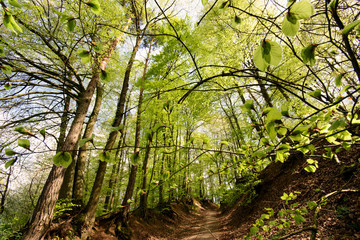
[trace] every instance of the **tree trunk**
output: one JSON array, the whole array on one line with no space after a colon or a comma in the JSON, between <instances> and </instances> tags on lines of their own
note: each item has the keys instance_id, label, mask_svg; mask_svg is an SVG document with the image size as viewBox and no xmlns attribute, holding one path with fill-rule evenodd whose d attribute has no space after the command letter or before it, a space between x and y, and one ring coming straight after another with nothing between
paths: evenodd
<instances>
[{"instance_id":1,"label":"tree trunk","mask_svg":"<svg viewBox=\"0 0 360 240\"><path fill-rule=\"evenodd\" d=\"M29 221L27 230L23 236L22 240L37 240L42 239L51 223L55 206L66 169L61 166L57 167L54 164L42 191L32 215ZM63 145L62 151L72 153L75 149L76 144L85 118L93 95L97 84L99 80L99 69L94 74L86 90L80 98L76 113L71 127Z\"/></svg>"},{"instance_id":2,"label":"tree trunk","mask_svg":"<svg viewBox=\"0 0 360 240\"><path fill-rule=\"evenodd\" d=\"M37 240L42 239L52 220L55 206L66 169L61 166L57 167L54 164L47 180L31 217L27 225L28 227L22 238L24 240ZM116 46L120 40L118 36L112 43L106 53L105 57L99 61L99 66L95 69L92 77L85 91L79 97L79 99L76 111L75 116L70 129L62 147L62 151L71 153L76 150L76 144L78 141L85 118L97 85L100 78L100 71L105 69Z\"/></svg>"},{"instance_id":3,"label":"tree trunk","mask_svg":"<svg viewBox=\"0 0 360 240\"><path fill-rule=\"evenodd\" d=\"M84 221L81 228L81 238L87 239L89 232L93 225L95 220L97 206L99 201L100 193L106 171L107 165L107 161L99 161L99 165L89 201L84 212ZM122 121L126 99L126 97L129 85L130 75L135 57L138 50L140 46L143 36L138 35L136 39L136 43L134 47L126 69L123 82L122 90L118 101L117 108L113 124L111 125L114 127L118 127ZM104 153L112 149L118 135L118 130L110 132L105 148Z\"/></svg>"},{"instance_id":4,"label":"tree trunk","mask_svg":"<svg viewBox=\"0 0 360 240\"><path fill-rule=\"evenodd\" d=\"M85 168L87 157L88 152L89 142L86 142L79 150L78 157L75 168L74 178L73 191L73 197L74 201L78 204L83 204L84 184L84 180ZM96 121L101 108L101 105L104 91L103 86L99 83L97 87L96 97L95 104L84 133L83 138L91 138Z\"/></svg>"}]
</instances>

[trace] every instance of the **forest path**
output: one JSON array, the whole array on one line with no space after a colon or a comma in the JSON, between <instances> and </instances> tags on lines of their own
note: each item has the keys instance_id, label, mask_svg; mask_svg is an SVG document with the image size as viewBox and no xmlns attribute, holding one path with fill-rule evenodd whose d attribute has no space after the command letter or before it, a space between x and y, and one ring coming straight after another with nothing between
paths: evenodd
<instances>
[{"instance_id":1,"label":"forest path","mask_svg":"<svg viewBox=\"0 0 360 240\"><path fill-rule=\"evenodd\" d=\"M193 240L215 240L219 239L220 234L219 227L220 219L218 216L220 212L218 210L210 209L204 209L200 211L200 215L192 219L188 219L190 221L180 225L177 232L176 231L172 239Z\"/></svg>"}]
</instances>

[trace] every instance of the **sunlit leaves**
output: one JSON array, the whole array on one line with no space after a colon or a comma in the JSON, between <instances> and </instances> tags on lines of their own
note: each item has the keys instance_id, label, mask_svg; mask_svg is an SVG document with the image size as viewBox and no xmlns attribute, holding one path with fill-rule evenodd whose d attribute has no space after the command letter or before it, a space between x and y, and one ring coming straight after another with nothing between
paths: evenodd
<instances>
[{"instance_id":1,"label":"sunlit leaves","mask_svg":"<svg viewBox=\"0 0 360 240\"><path fill-rule=\"evenodd\" d=\"M316 167L312 165L309 165L305 167L304 170L308 172L314 173L316 171Z\"/></svg>"},{"instance_id":2,"label":"sunlit leaves","mask_svg":"<svg viewBox=\"0 0 360 240\"><path fill-rule=\"evenodd\" d=\"M281 112L275 107L274 107L268 112L267 116L267 120L268 122L273 121L280 120L282 116Z\"/></svg>"},{"instance_id":3,"label":"sunlit leaves","mask_svg":"<svg viewBox=\"0 0 360 240\"><path fill-rule=\"evenodd\" d=\"M91 55L89 51L85 49L79 49L77 52L77 53L81 59L84 64L89 62L91 59Z\"/></svg>"},{"instance_id":4,"label":"sunlit leaves","mask_svg":"<svg viewBox=\"0 0 360 240\"><path fill-rule=\"evenodd\" d=\"M89 138L84 138L79 141L79 147L85 146L84 145L88 142L93 142L93 139L95 135L91 135L93 136Z\"/></svg>"},{"instance_id":5,"label":"sunlit leaves","mask_svg":"<svg viewBox=\"0 0 360 240\"><path fill-rule=\"evenodd\" d=\"M313 15L315 11L314 8L310 2L306 0L302 0L302 1L294 3L291 7L288 12L284 18L282 25L282 30L285 35L291 37L296 35L300 27L300 23L299 20L308 18L312 15ZM289 1L288 5L289 5L294 1Z\"/></svg>"},{"instance_id":6,"label":"sunlit leaves","mask_svg":"<svg viewBox=\"0 0 360 240\"><path fill-rule=\"evenodd\" d=\"M322 93L321 89L315 89L317 90L307 93L311 96L317 98L321 97L321 93Z\"/></svg>"},{"instance_id":7,"label":"sunlit leaves","mask_svg":"<svg viewBox=\"0 0 360 240\"><path fill-rule=\"evenodd\" d=\"M302 215L298 214L296 214L294 218L295 222L297 225L301 224L301 223L306 221L306 220Z\"/></svg>"},{"instance_id":8,"label":"sunlit leaves","mask_svg":"<svg viewBox=\"0 0 360 240\"><path fill-rule=\"evenodd\" d=\"M254 109L254 104L253 100L249 99L248 101L247 99L244 105L242 105L242 109L245 111L249 111L253 109Z\"/></svg>"},{"instance_id":9,"label":"sunlit leaves","mask_svg":"<svg viewBox=\"0 0 360 240\"><path fill-rule=\"evenodd\" d=\"M100 78L104 81L108 81L109 80L109 76L107 72L103 70L101 70L100 74Z\"/></svg>"},{"instance_id":10,"label":"sunlit leaves","mask_svg":"<svg viewBox=\"0 0 360 240\"><path fill-rule=\"evenodd\" d=\"M5 151L5 155L8 156L13 156L17 154L16 152L9 148L6 148Z\"/></svg>"},{"instance_id":11,"label":"sunlit leaves","mask_svg":"<svg viewBox=\"0 0 360 240\"><path fill-rule=\"evenodd\" d=\"M274 122L270 122L266 125L266 129L269 135L270 139L274 140L276 136L276 132L275 127L276 124Z\"/></svg>"},{"instance_id":12,"label":"sunlit leaves","mask_svg":"<svg viewBox=\"0 0 360 240\"><path fill-rule=\"evenodd\" d=\"M209 0L202 0L202 5L205 6L207 5L208 1Z\"/></svg>"},{"instance_id":13,"label":"sunlit leaves","mask_svg":"<svg viewBox=\"0 0 360 240\"><path fill-rule=\"evenodd\" d=\"M3 22L4 26L15 33L16 34L21 33L23 32L21 28L16 22L13 16L7 11L4 12Z\"/></svg>"},{"instance_id":14,"label":"sunlit leaves","mask_svg":"<svg viewBox=\"0 0 360 240\"><path fill-rule=\"evenodd\" d=\"M302 0L302 1L294 3L291 8L290 10L290 14L294 16L294 18L298 19L306 19L313 15L315 12L313 5L307 0Z\"/></svg>"},{"instance_id":15,"label":"sunlit leaves","mask_svg":"<svg viewBox=\"0 0 360 240\"><path fill-rule=\"evenodd\" d=\"M53 160L54 164L59 167L60 166L62 166L66 168L71 164L72 160L71 154L68 152L59 152L54 156Z\"/></svg>"},{"instance_id":16,"label":"sunlit leaves","mask_svg":"<svg viewBox=\"0 0 360 240\"><path fill-rule=\"evenodd\" d=\"M288 12L284 18L282 25L282 29L283 33L287 36L295 36L298 31L300 27L300 24L298 20L292 15L291 16Z\"/></svg>"},{"instance_id":17,"label":"sunlit leaves","mask_svg":"<svg viewBox=\"0 0 360 240\"><path fill-rule=\"evenodd\" d=\"M5 163L5 169L9 168L9 167L13 166L17 159L13 159L8 161Z\"/></svg>"},{"instance_id":18,"label":"sunlit leaves","mask_svg":"<svg viewBox=\"0 0 360 240\"><path fill-rule=\"evenodd\" d=\"M109 162L111 158L110 153L107 151L103 152L99 154L100 161L102 161Z\"/></svg>"},{"instance_id":19,"label":"sunlit leaves","mask_svg":"<svg viewBox=\"0 0 360 240\"><path fill-rule=\"evenodd\" d=\"M4 74L11 75L12 73L12 68L10 66L6 65L1 65L0 68Z\"/></svg>"},{"instance_id":20,"label":"sunlit leaves","mask_svg":"<svg viewBox=\"0 0 360 240\"><path fill-rule=\"evenodd\" d=\"M30 141L27 139L18 139L18 146L22 147L26 149L29 149L30 147Z\"/></svg>"},{"instance_id":21,"label":"sunlit leaves","mask_svg":"<svg viewBox=\"0 0 360 240\"><path fill-rule=\"evenodd\" d=\"M100 4L98 0L91 0L85 3L85 4L89 6L91 10L94 14L99 14L101 13L101 9Z\"/></svg>"},{"instance_id":22,"label":"sunlit leaves","mask_svg":"<svg viewBox=\"0 0 360 240\"><path fill-rule=\"evenodd\" d=\"M264 39L261 43L259 47L255 50L253 58L255 64L261 71L265 71L268 66L269 65L273 65L275 66L279 64L281 60L282 56L282 49L280 45L278 43Z\"/></svg>"},{"instance_id":23,"label":"sunlit leaves","mask_svg":"<svg viewBox=\"0 0 360 240\"><path fill-rule=\"evenodd\" d=\"M358 20L357 20L351 23L344 27L343 31L342 29L342 34L344 35L348 35L354 28L360 24L360 19Z\"/></svg>"},{"instance_id":24,"label":"sunlit leaves","mask_svg":"<svg viewBox=\"0 0 360 240\"><path fill-rule=\"evenodd\" d=\"M301 54L301 56L303 60L304 64L309 64L310 66L314 66L315 64L315 50L317 46L317 44L312 44L302 49Z\"/></svg>"},{"instance_id":25,"label":"sunlit leaves","mask_svg":"<svg viewBox=\"0 0 360 240\"><path fill-rule=\"evenodd\" d=\"M335 120L332 124L328 130L331 131L331 130L335 130L340 127L345 127L347 124L344 119L345 118L342 118Z\"/></svg>"},{"instance_id":26,"label":"sunlit leaves","mask_svg":"<svg viewBox=\"0 0 360 240\"><path fill-rule=\"evenodd\" d=\"M5 56L4 47L0 45L0 56Z\"/></svg>"},{"instance_id":27,"label":"sunlit leaves","mask_svg":"<svg viewBox=\"0 0 360 240\"><path fill-rule=\"evenodd\" d=\"M340 73L340 74L336 76L335 80L335 84L338 88L339 87L341 86L341 82L342 78L345 74L344 73Z\"/></svg>"},{"instance_id":28,"label":"sunlit leaves","mask_svg":"<svg viewBox=\"0 0 360 240\"><path fill-rule=\"evenodd\" d=\"M15 7L20 8L21 8L21 4L16 0L9 0L9 4Z\"/></svg>"}]
</instances>

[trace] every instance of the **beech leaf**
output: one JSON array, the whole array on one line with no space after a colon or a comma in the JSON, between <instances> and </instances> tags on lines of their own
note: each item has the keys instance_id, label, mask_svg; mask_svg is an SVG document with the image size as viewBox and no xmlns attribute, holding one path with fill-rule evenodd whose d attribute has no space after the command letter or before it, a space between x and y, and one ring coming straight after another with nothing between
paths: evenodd
<instances>
[{"instance_id":1,"label":"beech leaf","mask_svg":"<svg viewBox=\"0 0 360 240\"><path fill-rule=\"evenodd\" d=\"M16 161L16 159L14 159L7 161L5 164L5 169L10 168L8 167L13 166Z\"/></svg>"},{"instance_id":2,"label":"beech leaf","mask_svg":"<svg viewBox=\"0 0 360 240\"><path fill-rule=\"evenodd\" d=\"M280 45L278 43L264 39L261 43L259 47L255 50L253 58L255 64L261 71L265 71L268 65L270 65L270 64L275 66L279 64L281 60L282 56L282 49Z\"/></svg>"},{"instance_id":3,"label":"beech leaf","mask_svg":"<svg viewBox=\"0 0 360 240\"><path fill-rule=\"evenodd\" d=\"M5 151L5 155L8 156L13 156L17 154L16 152L9 148L6 148Z\"/></svg>"},{"instance_id":4,"label":"beech leaf","mask_svg":"<svg viewBox=\"0 0 360 240\"><path fill-rule=\"evenodd\" d=\"M9 0L9 4L15 7L20 8L21 8L21 4L19 4L17 0Z\"/></svg>"},{"instance_id":5,"label":"beech leaf","mask_svg":"<svg viewBox=\"0 0 360 240\"><path fill-rule=\"evenodd\" d=\"M68 152L60 152L56 154L53 159L54 164L59 167L60 166L64 166L62 167L66 168L71 165L72 159L71 154Z\"/></svg>"},{"instance_id":6,"label":"beech leaf","mask_svg":"<svg viewBox=\"0 0 360 240\"><path fill-rule=\"evenodd\" d=\"M309 64L310 66L314 66L316 61L315 58L315 50L317 46L317 44L312 44L302 49L301 54L301 56L303 60L304 64Z\"/></svg>"},{"instance_id":7,"label":"beech leaf","mask_svg":"<svg viewBox=\"0 0 360 240\"><path fill-rule=\"evenodd\" d=\"M100 4L98 0L90 0L90 1L86 3L90 8L93 13L95 14L99 14L101 13L101 9Z\"/></svg>"},{"instance_id":8,"label":"beech leaf","mask_svg":"<svg viewBox=\"0 0 360 240\"><path fill-rule=\"evenodd\" d=\"M300 27L300 23L299 22L294 16L290 14L286 14L286 15L284 18L282 25L282 30L285 35L291 37L296 35Z\"/></svg>"},{"instance_id":9,"label":"beech leaf","mask_svg":"<svg viewBox=\"0 0 360 240\"><path fill-rule=\"evenodd\" d=\"M29 149L30 147L30 141L27 139L18 139L18 146L22 147L26 149Z\"/></svg>"},{"instance_id":10,"label":"beech leaf","mask_svg":"<svg viewBox=\"0 0 360 240\"><path fill-rule=\"evenodd\" d=\"M351 23L344 27L343 31L342 29L342 34L344 35L348 35L354 28L360 24L360 19L358 20L357 20Z\"/></svg>"},{"instance_id":11,"label":"beech leaf","mask_svg":"<svg viewBox=\"0 0 360 240\"><path fill-rule=\"evenodd\" d=\"M313 5L307 0L302 0L302 1L294 3L290 9L290 14L294 16L297 19L306 19L313 15L315 12Z\"/></svg>"}]
</instances>

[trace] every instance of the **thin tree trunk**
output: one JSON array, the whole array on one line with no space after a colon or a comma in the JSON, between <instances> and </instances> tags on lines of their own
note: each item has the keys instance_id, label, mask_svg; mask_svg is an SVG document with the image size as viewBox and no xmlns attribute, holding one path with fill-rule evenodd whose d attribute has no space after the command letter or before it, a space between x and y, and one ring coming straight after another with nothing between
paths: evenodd
<instances>
[{"instance_id":1,"label":"thin tree trunk","mask_svg":"<svg viewBox=\"0 0 360 240\"><path fill-rule=\"evenodd\" d=\"M105 174L106 173L107 163L106 161L99 161L99 165L94 183L89 201L84 212L84 221L81 228L81 238L86 239L95 221L96 211ZM140 46L143 36L138 35L136 39L136 43L134 47L125 72L122 89L117 106L117 108L113 124L111 125L114 127L118 127L122 121L124 114L124 110L126 99L126 97L129 85L130 75L135 58L137 52ZM118 135L118 131L112 131L109 135L107 142L105 147L104 154L112 149Z\"/></svg>"}]
</instances>

